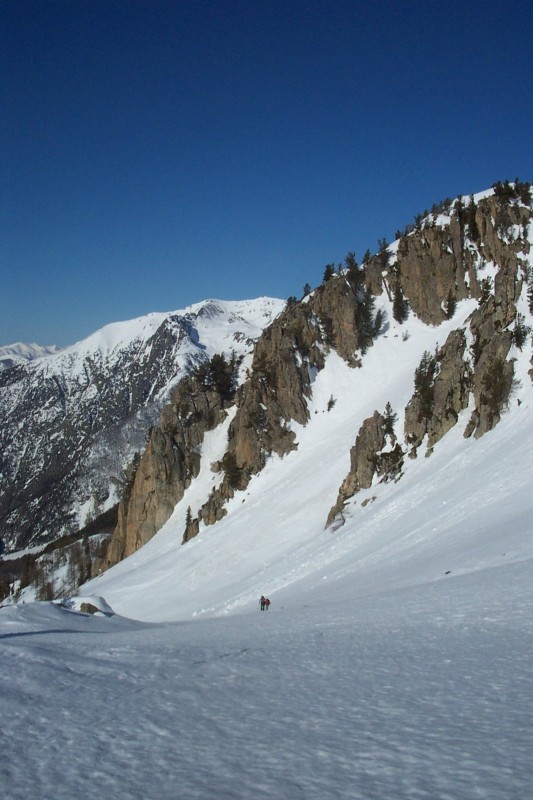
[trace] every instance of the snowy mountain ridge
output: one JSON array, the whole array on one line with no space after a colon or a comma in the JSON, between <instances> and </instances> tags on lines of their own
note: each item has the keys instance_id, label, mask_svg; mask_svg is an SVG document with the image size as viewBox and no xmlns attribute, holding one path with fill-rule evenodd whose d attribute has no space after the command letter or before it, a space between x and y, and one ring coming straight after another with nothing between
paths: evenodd
<instances>
[{"instance_id":1,"label":"snowy mountain ridge","mask_svg":"<svg viewBox=\"0 0 533 800\"><path fill-rule=\"evenodd\" d=\"M44 346L34 343L29 344L18 342L13 344L4 346L0 346L0 371L13 366L16 364L20 364L57 353L59 349L54 345L48 346Z\"/></svg>"},{"instance_id":2,"label":"snowy mountain ridge","mask_svg":"<svg viewBox=\"0 0 533 800\"><path fill-rule=\"evenodd\" d=\"M261 331L284 307L284 302L266 297L250 301L206 301L172 313L154 313L132 320L108 325L76 344L27 363L18 363L0 373L0 443L3 451L0 466L0 519L6 541L19 546L47 541L84 524L86 520L117 503L116 487L110 479L119 477L134 453L143 447L148 429L157 420L161 407L184 372L219 352L246 354Z\"/></svg>"}]
</instances>

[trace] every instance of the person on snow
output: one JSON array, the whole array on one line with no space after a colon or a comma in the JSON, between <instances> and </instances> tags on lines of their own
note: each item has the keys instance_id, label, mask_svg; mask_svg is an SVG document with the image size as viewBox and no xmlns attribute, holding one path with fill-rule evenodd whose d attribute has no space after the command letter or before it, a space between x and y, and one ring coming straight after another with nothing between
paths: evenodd
<instances>
[{"instance_id":1,"label":"person on snow","mask_svg":"<svg viewBox=\"0 0 533 800\"><path fill-rule=\"evenodd\" d=\"M267 609L268 611L271 601L267 598L265 598L265 603L264 603L266 611Z\"/></svg>"},{"instance_id":2,"label":"person on snow","mask_svg":"<svg viewBox=\"0 0 533 800\"><path fill-rule=\"evenodd\" d=\"M260 609L262 612L265 608L266 599L262 594L259 603L260 601Z\"/></svg>"}]
</instances>

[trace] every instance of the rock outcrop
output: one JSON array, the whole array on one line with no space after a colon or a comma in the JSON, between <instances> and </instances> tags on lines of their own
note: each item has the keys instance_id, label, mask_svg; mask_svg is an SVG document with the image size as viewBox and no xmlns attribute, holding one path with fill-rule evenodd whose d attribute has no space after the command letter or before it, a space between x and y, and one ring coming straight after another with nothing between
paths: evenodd
<instances>
[{"instance_id":1,"label":"rock outcrop","mask_svg":"<svg viewBox=\"0 0 533 800\"><path fill-rule=\"evenodd\" d=\"M479 300L479 305L470 318L468 328L454 329L436 354L425 352L414 376L414 394L404 410L404 446L412 459L423 442L427 443L426 455L430 454L434 446L455 424L472 399L474 408L463 435L479 437L494 428L508 403L513 384L514 366L508 355L516 335L510 327L517 318L517 305L528 270L526 258L530 249L527 233L532 217L529 189L516 190L508 186L476 203L471 199L468 207L458 200L452 204L447 224L435 214L429 216L422 225L399 238L396 261L389 264L386 255L371 257L368 268L374 293L386 290L390 300L398 288L411 309L426 324L437 325L452 316L456 301L471 297ZM391 469L390 461L383 463L384 419L377 411L362 426L350 452L351 468L340 488L338 498L327 518L327 525L342 524L342 510L347 501L362 489L369 488L376 477ZM404 451L396 440L391 463L401 470ZM496 271L494 284L482 274L489 262Z\"/></svg>"},{"instance_id":2,"label":"rock outcrop","mask_svg":"<svg viewBox=\"0 0 533 800\"><path fill-rule=\"evenodd\" d=\"M460 412L468 406L471 383L471 372L469 364L465 359L466 342L464 330L460 329L450 333L445 344L433 357L427 352L423 358L415 376L415 391L405 410L404 433L406 443L411 447L410 454L413 457L427 434L429 451L456 423Z\"/></svg>"},{"instance_id":3,"label":"rock outcrop","mask_svg":"<svg viewBox=\"0 0 533 800\"><path fill-rule=\"evenodd\" d=\"M233 402L233 390L231 384L231 376L237 366L223 360L230 380L216 384L221 375L196 374L183 379L173 394L171 403L164 408L158 426L153 427L147 447L141 457L131 485L118 510L118 521L107 550L107 565L111 566L142 547L166 522L192 480L198 475L200 464L200 448L206 432L218 426L226 416L226 410Z\"/></svg>"},{"instance_id":4,"label":"rock outcrop","mask_svg":"<svg viewBox=\"0 0 533 800\"><path fill-rule=\"evenodd\" d=\"M342 509L347 501L362 489L370 488L376 476L382 480L391 480L400 474L403 463L404 453L394 434L392 410L390 408L386 417L377 411L363 422L356 439L355 445L350 449L350 470L340 488L337 500L327 516L326 527L330 526L342 513Z\"/></svg>"}]
</instances>

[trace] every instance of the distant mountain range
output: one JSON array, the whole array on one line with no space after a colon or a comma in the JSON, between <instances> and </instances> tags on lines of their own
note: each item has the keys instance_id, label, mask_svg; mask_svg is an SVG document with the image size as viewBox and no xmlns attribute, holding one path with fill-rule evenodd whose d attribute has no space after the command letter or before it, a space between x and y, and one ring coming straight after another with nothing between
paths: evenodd
<instances>
[{"instance_id":1,"label":"distant mountain range","mask_svg":"<svg viewBox=\"0 0 533 800\"><path fill-rule=\"evenodd\" d=\"M218 353L249 354L255 340L285 305L280 299L263 298L237 302L209 300L172 313L153 313L137 319L108 325L75 345L62 349L18 344L0 349L4 369L0 372L0 529L7 544L18 547L45 542L77 529L118 502L121 478L134 453L144 448L149 429L157 421L163 404L168 400L174 386L187 371Z\"/></svg>"},{"instance_id":2,"label":"distant mountain range","mask_svg":"<svg viewBox=\"0 0 533 800\"><path fill-rule=\"evenodd\" d=\"M7 368L43 357L43 356L50 355L57 353L59 349L55 346L42 346L34 343L30 344L18 343L0 347L0 371Z\"/></svg>"}]
</instances>

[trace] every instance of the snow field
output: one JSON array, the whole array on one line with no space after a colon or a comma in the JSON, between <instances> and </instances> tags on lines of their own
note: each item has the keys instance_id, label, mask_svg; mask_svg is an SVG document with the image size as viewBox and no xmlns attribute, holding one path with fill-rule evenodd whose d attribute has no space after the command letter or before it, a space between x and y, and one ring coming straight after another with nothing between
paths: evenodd
<instances>
[{"instance_id":1,"label":"snow field","mask_svg":"<svg viewBox=\"0 0 533 800\"><path fill-rule=\"evenodd\" d=\"M531 677L532 611L531 562L522 562L409 588L354 598L351 576L339 581L329 592L302 597L294 590L275 600L270 611L183 623L146 625L116 617L88 617L42 603L0 610L1 642L2 716L5 720L1 779L7 800L143 798L264 798L379 800L383 798L526 799L533 776L530 755L533 746Z\"/></svg>"}]
</instances>

